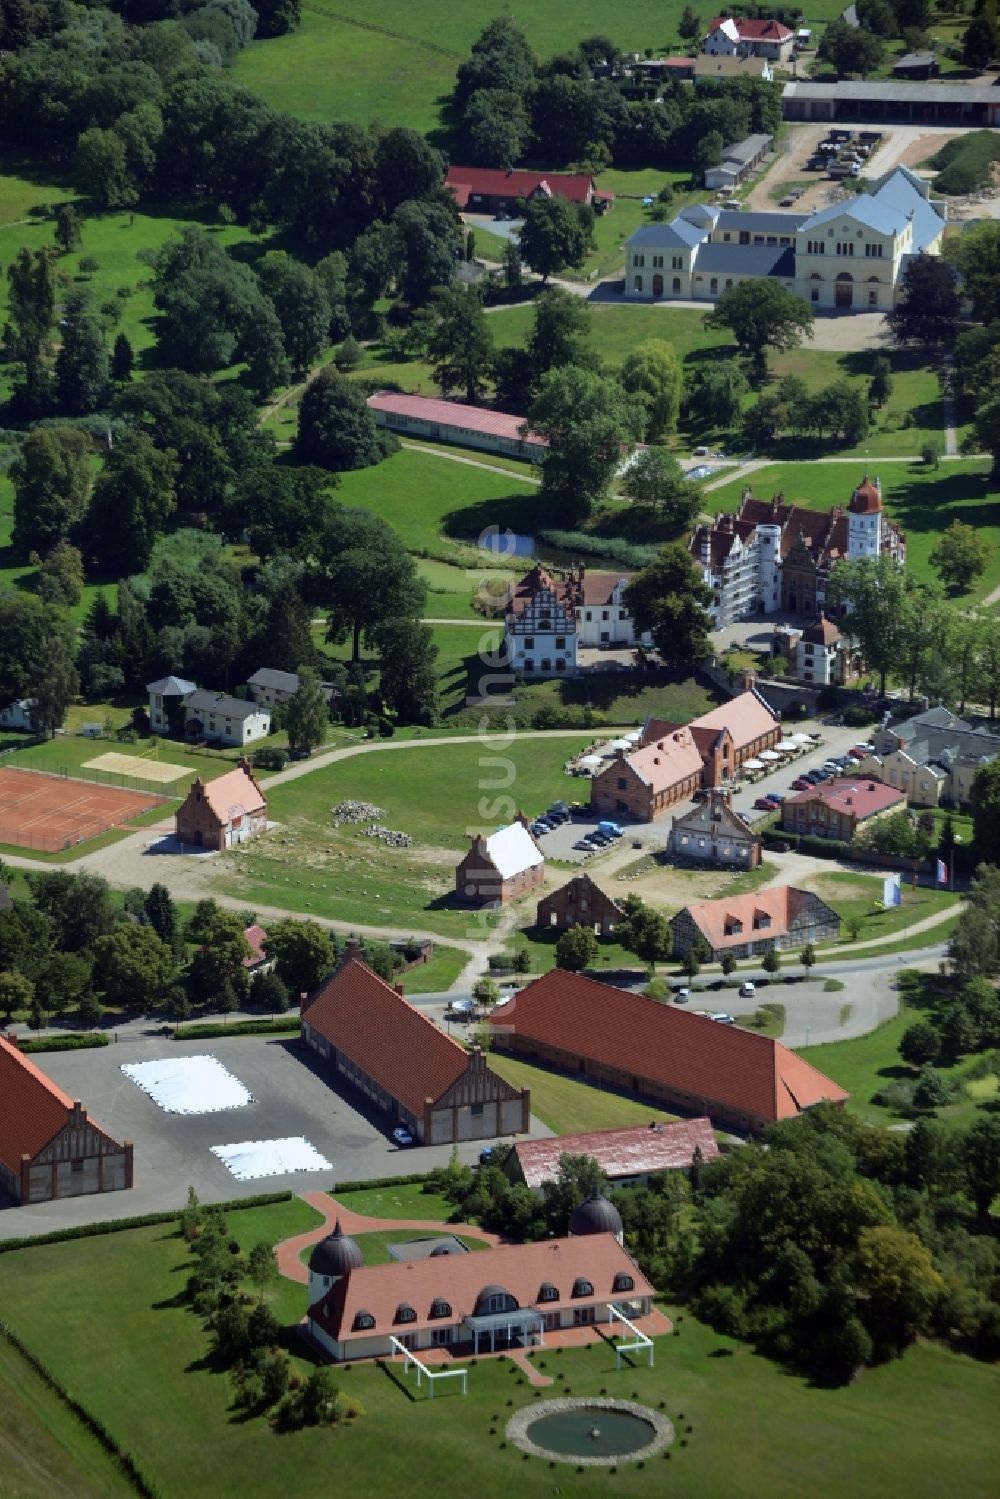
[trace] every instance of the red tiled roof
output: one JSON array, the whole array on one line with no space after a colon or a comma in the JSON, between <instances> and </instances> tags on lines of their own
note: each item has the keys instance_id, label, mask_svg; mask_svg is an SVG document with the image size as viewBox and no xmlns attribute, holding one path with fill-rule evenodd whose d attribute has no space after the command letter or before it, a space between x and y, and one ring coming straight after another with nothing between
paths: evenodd
<instances>
[{"instance_id":1,"label":"red tiled roof","mask_svg":"<svg viewBox=\"0 0 1000 1499\"><path fill-rule=\"evenodd\" d=\"M803 642L813 644L832 645L841 639L841 633L837 626L823 614L821 613L818 619L803 631L801 638Z\"/></svg>"},{"instance_id":2,"label":"red tiled roof","mask_svg":"<svg viewBox=\"0 0 1000 1499\"><path fill-rule=\"evenodd\" d=\"M397 416L406 416L479 434L525 441L532 445L546 446L545 440L536 434L530 433L522 439L523 418L511 414L436 398L402 394L390 391L378 391L368 398L367 405L374 410Z\"/></svg>"},{"instance_id":3,"label":"red tiled roof","mask_svg":"<svg viewBox=\"0 0 1000 1499\"><path fill-rule=\"evenodd\" d=\"M73 1100L38 1068L34 1062L0 1037L0 1159L10 1171L20 1174L22 1154L33 1158L65 1125L74 1105Z\"/></svg>"},{"instance_id":4,"label":"red tiled roof","mask_svg":"<svg viewBox=\"0 0 1000 1499\"><path fill-rule=\"evenodd\" d=\"M622 581L629 584L635 574L623 572L591 572L585 569L580 584L583 606L602 606L611 602L615 587Z\"/></svg>"},{"instance_id":5,"label":"red tiled roof","mask_svg":"<svg viewBox=\"0 0 1000 1499\"><path fill-rule=\"evenodd\" d=\"M267 956L263 946L267 936L266 932L258 923L245 928L244 935L251 949L250 953L243 961L245 967L253 967L262 962L266 961Z\"/></svg>"},{"instance_id":6,"label":"red tiled roof","mask_svg":"<svg viewBox=\"0 0 1000 1499\"><path fill-rule=\"evenodd\" d=\"M529 1045L533 1041L574 1056L585 1057L637 1078L644 1078L706 1102L702 1106L710 1113L714 1103L734 1112L768 1120L793 1117L803 1109L825 1100L841 1102L848 1096L845 1091L773 1039L662 1004L578 975L554 970L528 986L488 1016L490 1024L506 1028Z\"/></svg>"},{"instance_id":7,"label":"red tiled roof","mask_svg":"<svg viewBox=\"0 0 1000 1499\"><path fill-rule=\"evenodd\" d=\"M519 579L508 600L507 613L524 614L542 591L550 591L556 603L570 611L573 606L572 588L567 580L554 578L550 572L540 564L536 564L530 571Z\"/></svg>"},{"instance_id":8,"label":"red tiled roof","mask_svg":"<svg viewBox=\"0 0 1000 1499\"><path fill-rule=\"evenodd\" d=\"M597 1161L610 1181L642 1174L690 1167L696 1147L706 1162L720 1154L711 1123L707 1116L693 1119L665 1122L653 1120L650 1125L515 1142L514 1149L527 1186L537 1190L544 1181L557 1179L561 1155L585 1155Z\"/></svg>"},{"instance_id":9,"label":"red tiled roof","mask_svg":"<svg viewBox=\"0 0 1000 1499\"><path fill-rule=\"evenodd\" d=\"M788 797L782 805L782 810L815 802L824 804L833 810L853 816L857 822L898 803L905 804L906 797L904 792L875 779L851 777L830 782Z\"/></svg>"},{"instance_id":10,"label":"red tiled roof","mask_svg":"<svg viewBox=\"0 0 1000 1499\"><path fill-rule=\"evenodd\" d=\"M742 946L755 935L755 919L762 914L770 919L765 933L769 937L784 936L788 931L794 916L795 897L799 894L792 886L778 886L751 893L691 904L685 909L713 950ZM739 930L727 930L731 925L738 925Z\"/></svg>"},{"instance_id":11,"label":"red tiled roof","mask_svg":"<svg viewBox=\"0 0 1000 1499\"><path fill-rule=\"evenodd\" d=\"M741 40L784 41L793 37L793 32L781 23L771 19L756 18L738 19L731 16L716 16L709 25L709 35L717 30L724 21L729 21L736 29Z\"/></svg>"},{"instance_id":12,"label":"red tiled roof","mask_svg":"<svg viewBox=\"0 0 1000 1499\"><path fill-rule=\"evenodd\" d=\"M362 1309L374 1316L375 1326L353 1334L360 1338L400 1333L395 1314L402 1303L412 1307L417 1316L401 1329L407 1333L442 1324L454 1324L473 1314L480 1291L493 1284L510 1293L525 1310L537 1304L543 1282L554 1284L560 1299L545 1303L545 1312L581 1304L571 1296L574 1283L579 1276L591 1281L595 1294L586 1301L614 1299L614 1278L621 1272L631 1276L635 1285L629 1296L653 1296L654 1289L613 1234L605 1233L517 1245L505 1245L476 1253L444 1255L353 1269L310 1309L310 1315L336 1342L351 1338L354 1319ZM450 1315L434 1319L429 1316L432 1302L438 1297L449 1304Z\"/></svg>"},{"instance_id":13,"label":"red tiled roof","mask_svg":"<svg viewBox=\"0 0 1000 1499\"><path fill-rule=\"evenodd\" d=\"M663 737L623 756L624 761L643 783L655 793L702 770L702 756L689 727L679 727ZM607 769L595 777L595 782L614 774L621 762L617 759L611 761Z\"/></svg>"},{"instance_id":14,"label":"red tiled roof","mask_svg":"<svg viewBox=\"0 0 1000 1499\"><path fill-rule=\"evenodd\" d=\"M192 786L192 791L200 785L205 802L222 823L227 823L234 812L247 813L266 811L266 800L251 771L242 765L206 783L197 778Z\"/></svg>"},{"instance_id":15,"label":"red tiled roof","mask_svg":"<svg viewBox=\"0 0 1000 1499\"><path fill-rule=\"evenodd\" d=\"M417 1117L422 1117L426 1098L437 1099L466 1071L471 1055L359 960L353 958L319 989L304 1012L303 1020L367 1073L385 1091Z\"/></svg>"},{"instance_id":16,"label":"red tiled roof","mask_svg":"<svg viewBox=\"0 0 1000 1499\"><path fill-rule=\"evenodd\" d=\"M779 720L763 700L752 691L746 691L691 722L691 730L712 730L717 732L728 728L737 751L766 734L780 728Z\"/></svg>"},{"instance_id":17,"label":"red tiled roof","mask_svg":"<svg viewBox=\"0 0 1000 1499\"><path fill-rule=\"evenodd\" d=\"M465 207L471 194L503 197L526 198L541 190L548 196L563 198L572 202L587 203L593 191L593 178L587 174L566 174L455 166L450 166L444 184L455 193L461 207Z\"/></svg>"},{"instance_id":18,"label":"red tiled roof","mask_svg":"<svg viewBox=\"0 0 1000 1499\"><path fill-rule=\"evenodd\" d=\"M862 514L871 514L881 512L883 507L879 489L866 475L862 483L854 492L848 507L853 513Z\"/></svg>"}]
</instances>

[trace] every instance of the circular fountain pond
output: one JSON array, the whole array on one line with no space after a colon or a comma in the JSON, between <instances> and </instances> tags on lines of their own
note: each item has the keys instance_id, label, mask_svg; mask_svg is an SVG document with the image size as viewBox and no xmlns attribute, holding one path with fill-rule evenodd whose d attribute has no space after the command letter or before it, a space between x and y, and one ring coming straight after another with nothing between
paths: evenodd
<instances>
[{"instance_id":1,"label":"circular fountain pond","mask_svg":"<svg viewBox=\"0 0 1000 1499\"><path fill-rule=\"evenodd\" d=\"M673 1440L674 1433L672 1423L658 1412L637 1403L611 1399L557 1399L524 1408L513 1416L507 1426L507 1437L525 1453L546 1459L588 1466L610 1466L622 1460L644 1460L660 1454Z\"/></svg>"}]
</instances>

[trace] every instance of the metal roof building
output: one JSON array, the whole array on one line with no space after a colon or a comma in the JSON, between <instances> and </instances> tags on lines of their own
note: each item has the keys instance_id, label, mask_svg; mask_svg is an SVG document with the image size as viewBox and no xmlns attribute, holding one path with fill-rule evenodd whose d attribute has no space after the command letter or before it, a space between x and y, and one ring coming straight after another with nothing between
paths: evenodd
<instances>
[{"instance_id":1,"label":"metal roof building","mask_svg":"<svg viewBox=\"0 0 1000 1499\"><path fill-rule=\"evenodd\" d=\"M937 123L1000 128L1000 90L994 86L936 83L845 80L830 84L796 80L785 85L782 95L784 119L797 121L855 121L895 123Z\"/></svg>"}]
</instances>

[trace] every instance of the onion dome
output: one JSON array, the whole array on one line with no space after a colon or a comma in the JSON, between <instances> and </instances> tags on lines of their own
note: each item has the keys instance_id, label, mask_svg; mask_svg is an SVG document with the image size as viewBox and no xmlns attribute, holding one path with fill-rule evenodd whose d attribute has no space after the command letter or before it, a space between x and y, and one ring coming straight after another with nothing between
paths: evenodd
<instances>
[{"instance_id":1,"label":"onion dome","mask_svg":"<svg viewBox=\"0 0 1000 1499\"><path fill-rule=\"evenodd\" d=\"M316 1274L329 1277L340 1277L349 1273L352 1269L362 1267L364 1263L362 1251L355 1241L343 1233L338 1219L333 1233L317 1243L310 1257L309 1264L310 1271Z\"/></svg>"},{"instance_id":2,"label":"onion dome","mask_svg":"<svg viewBox=\"0 0 1000 1499\"><path fill-rule=\"evenodd\" d=\"M574 1210L570 1220L569 1231L572 1236L580 1236L601 1233L610 1233L617 1236L623 1233L623 1224L619 1212L609 1200L599 1193L594 1193Z\"/></svg>"}]
</instances>

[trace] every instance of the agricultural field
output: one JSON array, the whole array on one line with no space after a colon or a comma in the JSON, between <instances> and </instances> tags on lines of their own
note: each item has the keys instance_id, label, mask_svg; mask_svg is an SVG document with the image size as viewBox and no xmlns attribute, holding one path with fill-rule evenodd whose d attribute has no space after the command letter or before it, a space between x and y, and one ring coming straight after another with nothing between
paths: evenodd
<instances>
[{"instance_id":1,"label":"agricultural field","mask_svg":"<svg viewBox=\"0 0 1000 1499\"><path fill-rule=\"evenodd\" d=\"M981 539L991 547L986 568L971 590L958 601L963 605L979 602L1000 584L1000 493L991 479L987 460L946 461L936 472L918 464L872 462L868 468L880 478L887 512L906 531L908 568L918 580L927 581L937 577L928 560L939 534L953 519L973 525ZM736 510L742 490L748 483L757 497L768 498L779 491L789 501L815 509L828 509L837 504L846 505L863 472L863 459L858 466L820 461L808 464L775 463L712 488L703 496L706 511Z\"/></svg>"},{"instance_id":2,"label":"agricultural field","mask_svg":"<svg viewBox=\"0 0 1000 1499\"><path fill-rule=\"evenodd\" d=\"M362 1494L404 1492L416 1499L436 1499L447 1487L492 1499L512 1492L538 1499L568 1485L579 1495L604 1494L612 1483L631 1499L662 1495L664 1471L678 1499L728 1493L747 1499L757 1494L762 1470L774 1499L848 1492L863 1499L904 1491L914 1499L933 1499L960 1450L962 1495L982 1499L995 1492L995 1413L1000 1393L998 1369L926 1343L836 1391L794 1377L676 1308L666 1307L679 1335L658 1341L656 1367L635 1366L617 1374L608 1346L537 1353L536 1362L579 1395L597 1394L601 1387L659 1406L685 1431L665 1466L553 1474L544 1462L524 1461L489 1434L495 1413L530 1402L531 1392L509 1360L480 1359L470 1372L467 1397L440 1394L429 1406L392 1365L356 1365L336 1381L365 1412L352 1426L277 1436L264 1419L234 1413L230 1381L207 1357L207 1334L181 1298L189 1254L172 1224L12 1252L4 1256L5 1314L16 1332L135 1456L164 1499L205 1492L227 1499L279 1499L289 1493L317 1499L329 1493L331 1464L345 1490ZM244 1248L262 1240L273 1243L316 1224L317 1215L300 1200L228 1214L229 1229ZM309 1356L292 1331L304 1309L304 1287L282 1280L266 1296L285 1328L296 1373L308 1374ZM93 1327L113 1355L94 1359ZM73 1304L74 1317L52 1316L52 1308ZM84 1481L68 1485L73 1494L88 1495Z\"/></svg>"}]
</instances>

